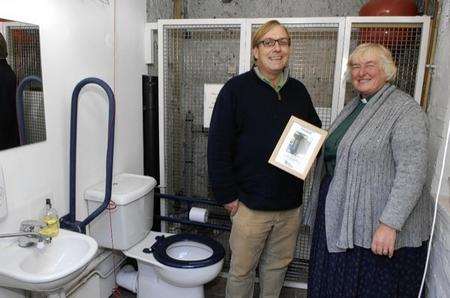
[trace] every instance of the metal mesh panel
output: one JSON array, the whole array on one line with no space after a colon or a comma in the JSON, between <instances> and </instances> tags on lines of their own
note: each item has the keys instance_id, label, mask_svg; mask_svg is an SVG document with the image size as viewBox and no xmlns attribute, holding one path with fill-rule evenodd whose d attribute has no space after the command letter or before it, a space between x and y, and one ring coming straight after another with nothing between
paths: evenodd
<instances>
[{"instance_id":1,"label":"metal mesh panel","mask_svg":"<svg viewBox=\"0 0 450 298\"><path fill-rule=\"evenodd\" d=\"M35 26L9 26L7 31L8 41L8 60L17 77L17 84L19 84L22 79L30 75L34 75L41 78L41 61L39 37L39 28ZM31 84L37 88L43 88L37 83Z\"/></svg>"},{"instance_id":2,"label":"metal mesh panel","mask_svg":"<svg viewBox=\"0 0 450 298\"><path fill-rule=\"evenodd\" d=\"M398 69L396 80L392 83L413 97L416 83L416 79L417 67L419 59L422 30L421 24L409 24L405 23L399 24L377 24L371 23L369 24L355 23L352 25L350 53L360 44L369 42L382 44L392 52L393 57ZM347 82L346 87L346 102L352 99L357 94L351 84Z\"/></svg>"},{"instance_id":3,"label":"metal mesh panel","mask_svg":"<svg viewBox=\"0 0 450 298\"><path fill-rule=\"evenodd\" d=\"M207 140L207 130L203 126L203 109L204 83L224 83L238 72L240 45L240 27L235 25L200 25L188 26L174 26L167 26L164 30L164 80L165 108L164 112L165 122L165 149L166 158L164 167L167 187L166 193L196 197L211 197L208 185L206 156ZM228 232L216 231L208 231L204 229L180 224L169 224L169 232L177 233L183 231L187 231L199 234L207 234L219 241L227 248L228 244ZM229 219L222 208L208 207L211 216L210 223L225 224ZM186 217L190 206L184 206L168 201L168 214L178 217ZM226 264L229 259L229 253L227 253Z\"/></svg>"},{"instance_id":4,"label":"metal mesh panel","mask_svg":"<svg viewBox=\"0 0 450 298\"><path fill-rule=\"evenodd\" d=\"M46 136L45 115L44 106L43 91L24 91L23 95L24 105L25 139L26 140L25 144L29 144L44 141L46 140Z\"/></svg>"},{"instance_id":5,"label":"metal mesh panel","mask_svg":"<svg viewBox=\"0 0 450 298\"><path fill-rule=\"evenodd\" d=\"M290 75L304 83L310 95L317 112L322 121L324 128L328 128L331 123L331 108L333 95L334 73L336 58L338 31L338 23L334 28L327 24L327 27L321 27L319 23L312 26L300 26L286 25L290 32L292 40L292 52L289 65L290 71Z\"/></svg>"},{"instance_id":6,"label":"metal mesh panel","mask_svg":"<svg viewBox=\"0 0 450 298\"><path fill-rule=\"evenodd\" d=\"M232 75L236 74L239 61L239 49L240 29L235 27L213 26L205 28L197 25L187 29L171 28L165 30L165 42L164 46L167 50L164 62L166 66L164 75L165 87L165 125L166 137L165 141L167 190L168 193L193 196L208 196L207 168L206 163L206 152L207 130L203 128L203 96L205 83L225 83Z\"/></svg>"},{"instance_id":7,"label":"metal mesh panel","mask_svg":"<svg viewBox=\"0 0 450 298\"><path fill-rule=\"evenodd\" d=\"M8 52L8 61L16 75L18 84L27 76L33 75L41 78L41 67L39 33L39 28L35 26L7 26ZM32 81L23 93L24 118L25 130L25 144L29 144L44 141L46 138L45 115L44 110L44 102L42 86L40 83Z\"/></svg>"}]
</instances>

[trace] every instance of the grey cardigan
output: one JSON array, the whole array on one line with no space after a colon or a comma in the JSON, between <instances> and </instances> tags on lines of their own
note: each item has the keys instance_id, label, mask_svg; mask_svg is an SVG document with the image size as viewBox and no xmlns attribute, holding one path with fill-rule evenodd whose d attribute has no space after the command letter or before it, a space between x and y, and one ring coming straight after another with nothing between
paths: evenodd
<instances>
[{"instance_id":1,"label":"grey cardigan","mask_svg":"<svg viewBox=\"0 0 450 298\"><path fill-rule=\"evenodd\" d=\"M328 251L333 252L341 252L356 246L370 248L373 234L381 222L398 230L395 248L406 247L418 247L429 237L430 223L430 205L424 190L427 168L427 127L425 114L411 96L386 83L371 99L350 127L340 143L337 152L335 172L328 191L325 207L325 222ZM324 172L323 149L314 172L311 196L306 209L304 220L306 224L313 226L316 212L320 185ZM355 109L360 99L356 98L345 106L330 128L330 133Z\"/></svg>"}]
</instances>

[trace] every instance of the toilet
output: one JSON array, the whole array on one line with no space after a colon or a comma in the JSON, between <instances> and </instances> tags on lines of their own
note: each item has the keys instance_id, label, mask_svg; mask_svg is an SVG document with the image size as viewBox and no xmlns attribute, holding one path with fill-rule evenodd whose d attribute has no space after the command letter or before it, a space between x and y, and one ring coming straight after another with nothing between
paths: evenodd
<instances>
[{"instance_id":1,"label":"toilet","mask_svg":"<svg viewBox=\"0 0 450 298\"><path fill-rule=\"evenodd\" d=\"M200 298L204 297L203 285L217 277L222 268L225 251L220 243L210 238L204 236L188 234L173 234L151 231L153 219L153 197L156 180L152 177L129 174L119 174L113 178L110 206L89 224L90 235L97 241L99 246L110 249L120 250L128 257L136 259L138 264L137 283L137 298L164 298L169 297ZM88 212L92 213L103 202L105 194L105 184L104 182L87 189L84 195L88 206Z\"/></svg>"}]
</instances>

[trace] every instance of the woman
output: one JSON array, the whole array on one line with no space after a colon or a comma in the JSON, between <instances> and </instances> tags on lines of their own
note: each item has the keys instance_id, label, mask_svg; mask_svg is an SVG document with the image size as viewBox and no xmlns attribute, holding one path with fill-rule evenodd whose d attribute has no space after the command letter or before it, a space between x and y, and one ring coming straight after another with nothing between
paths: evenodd
<instances>
[{"instance_id":1,"label":"woman","mask_svg":"<svg viewBox=\"0 0 450 298\"><path fill-rule=\"evenodd\" d=\"M314 225L308 286L308 297L417 297L426 256L426 241L429 236L429 206L423 192L427 167L427 139L426 116L412 97L391 85L396 73L396 68L390 52L384 46L376 44L363 44L358 46L350 56L348 65L353 87L359 92L359 96L346 105L331 127L315 172L312 193L307 212L306 220L310 227Z\"/></svg>"}]
</instances>

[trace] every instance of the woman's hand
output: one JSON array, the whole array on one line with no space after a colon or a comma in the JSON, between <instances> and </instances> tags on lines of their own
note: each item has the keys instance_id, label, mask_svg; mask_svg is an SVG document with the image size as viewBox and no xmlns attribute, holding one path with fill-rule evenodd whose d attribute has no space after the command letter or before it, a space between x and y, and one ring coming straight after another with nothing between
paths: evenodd
<instances>
[{"instance_id":1,"label":"woman's hand","mask_svg":"<svg viewBox=\"0 0 450 298\"><path fill-rule=\"evenodd\" d=\"M237 211L239 207L239 200L236 200L234 201L224 205L224 208L229 211L230 215L233 216Z\"/></svg>"},{"instance_id":2,"label":"woman's hand","mask_svg":"<svg viewBox=\"0 0 450 298\"><path fill-rule=\"evenodd\" d=\"M389 258L393 257L396 237L396 230L388 226L381 222L379 226L373 236L372 244L371 249L374 254L380 255L384 255L389 256Z\"/></svg>"}]
</instances>

